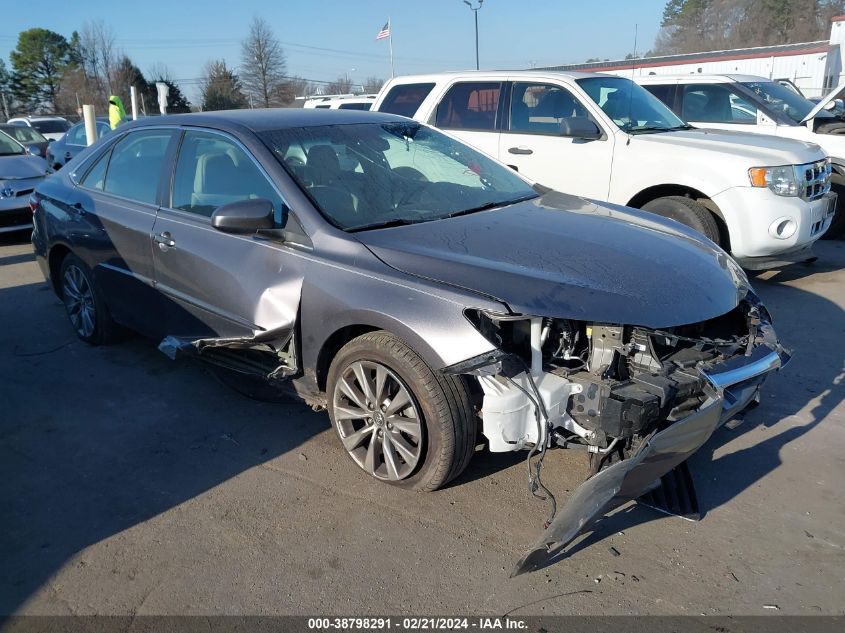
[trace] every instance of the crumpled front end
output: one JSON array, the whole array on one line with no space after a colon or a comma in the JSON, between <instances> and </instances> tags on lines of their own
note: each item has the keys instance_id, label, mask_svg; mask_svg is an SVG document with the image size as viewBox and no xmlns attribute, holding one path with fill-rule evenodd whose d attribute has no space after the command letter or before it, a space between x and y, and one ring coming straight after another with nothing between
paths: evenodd
<instances>
[{"instance_id":1,"label":"crumpled front end","mask_svg":"<svg viewBox=\"0 0 845 633\"><path fill-rule=\"evenodd\" d=\"M496 342L497 352L453 366L448 371L476 375L484 395L481 411L483 430L492 451L530 449L531 493L551 501L551 515L541 538L516 566L514 575L538 569L560 555L568 544L607 512L660 486L661 479L699 449L720 425L759 400L759 389L767 376L787 363L791 356L779 343L766 309L751 291L733 311L701 323L661 329L468 311L467 317L490 340ZM563 508L556 512L553 494L540 483L540 472L545 451L552 446L586 451L590 455L591 475L573 494Z\"/></svg>"}]
</instances>

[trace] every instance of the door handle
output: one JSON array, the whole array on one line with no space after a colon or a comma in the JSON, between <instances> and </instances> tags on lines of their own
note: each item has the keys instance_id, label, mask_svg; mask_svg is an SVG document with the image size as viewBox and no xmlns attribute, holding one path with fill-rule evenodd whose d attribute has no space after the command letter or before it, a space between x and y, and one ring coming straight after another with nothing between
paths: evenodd
<instances>
[{"instance_id":1,"label":"door handle","mask_svg":"<svg viewBox=\"0 0 845 633\"><path fill-rule=\"evenodd\" d=\"M509 153L517 155L529 155L533 154L533 150L524 146L519 146L517 147L512 147L508 149Z\"/></svg>"},{"instance_id":2,"label":"door handle","mask_svg":"<svg viewBox=\"0 0 845 633\"><path fill-rule=\"evenodd\" d=\"M166 250L169 248L175 247L176 242L172 238L171 234L165 231L158 235L154 236L154 242L158 244L161 250Z\"/></svg>"}]
</instances>

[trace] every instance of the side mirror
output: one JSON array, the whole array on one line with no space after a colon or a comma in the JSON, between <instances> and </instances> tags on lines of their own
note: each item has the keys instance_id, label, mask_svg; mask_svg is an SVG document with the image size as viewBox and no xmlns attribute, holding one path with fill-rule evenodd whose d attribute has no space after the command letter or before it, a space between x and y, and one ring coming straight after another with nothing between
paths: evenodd
<instances>
[{"instance_id":1,"label":"side mirror","mask_svg":"<svg viewBox=\"0 0 845 633\"><path fill-rule=\"evenodd\" d=\"M591 120L585 117L564 117L560 123L560 136L580 139L595 140L601 138L602 134L598 126Z\"/></svg>"},{"instance_id":2,"label":"side mirror","mask_svg":"<svg viewBox=\"0 0 845 633\"><path fill-rule=\"evenodd\" d=\"M47 140L48 144L50 144L54 142L56 140L53 138L48 138Z\"/></svg>"},{"instance_id":3,"label":"side mirror","mask_svg":"<svg viewBox=\"0 0 845 633\"><path fill-rule=\"evenodd\" d=\"M272 201L264 199L253 199L240 201L227 204L220 207L212 214L211 218L213 227L221 231L231 233L253 233L262 229L272 229L274 225L274 210Z\"/></svg>"}]
</instances>

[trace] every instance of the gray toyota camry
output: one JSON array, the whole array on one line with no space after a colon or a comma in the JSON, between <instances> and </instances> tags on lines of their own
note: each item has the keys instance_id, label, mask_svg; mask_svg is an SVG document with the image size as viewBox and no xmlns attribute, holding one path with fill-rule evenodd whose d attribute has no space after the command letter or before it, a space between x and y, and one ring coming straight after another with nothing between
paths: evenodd
<instances>
[{"instance_id":1,"label":"gray toyota camry","mask_svg":"<svg viewBox=\"0 0 845 633\"><path fill-rule=\"evenodd\" d=\"M170 358L194 357L230 375L293 392L310 405L328 410L342 450L369 476L389 484L430 492L462 473L481 441L493 452L527 451L531 493L549 502L550 520L535 546L515 565L514 574L537 569L565 554L566 545L608 511L633 498L680 515L698 511L685 461L725 421L757 402L762 381L790 358L778 342L769 314L734 261L713 243L677 223L625 207L597 203L550 190L430 127L397 116L350 111L296 110L247 110L151 118L129 124L80 154L33 193L35 253L43 273L65 305L71 325L81 339L95 345L111 343L123 327L152 337ZM590 456L591 474L559 509L540 478L544 455L553 447L582 451Z\"/></svg>"}]
</instances>

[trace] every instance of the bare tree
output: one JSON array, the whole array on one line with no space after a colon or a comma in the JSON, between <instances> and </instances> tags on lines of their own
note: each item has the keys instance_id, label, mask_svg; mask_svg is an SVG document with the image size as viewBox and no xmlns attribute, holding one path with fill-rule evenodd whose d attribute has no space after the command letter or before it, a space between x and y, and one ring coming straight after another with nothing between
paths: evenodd
<instances>
[{"instance_id":1,"label":"bare tree","mask_svg":"<svg viewBox=\"0 0 845 633\"><path fill-rule=\"evenodd\" d=\"M384 84L384 80L380 78L374 76L370 76L364 81L363 85L363 89L364 93L371 94L378 93Z\"/></svg>"},{"instance_id":2,"label":"bare tree","mask_svg":"<svg viewBox=\"0 0 845 633\"><path fill-rule=\"evenodd\" d=\"M118 64L119 56L115 44L115 36L111 27L101 20L84 23L78 38L79 49L78 53L85 76L93 83L96 90L106 98L112 92L115 78L114 74Z\"/></svg>"},{"instance_id":3,"label":"bare tree","mask_svg":"<svg viewBox=\"0 0 845 633\"><path fill-rule=\"evenodd\" d=\"M281 87L284 82L286 67L284 52L270 26L263 18L255 17L250 26L249 35L241 42L242 56L240 74L244 90L254 104L264 107L280 104Z\"/></svg>"},{"instance_id":4,"label":"bare tree","mask_svg":"<svg viewBox=\"0 0 845 633\"><path fill-rule=\"evenodd\" d=\"M324 89L324 94L347 94L352 92L353 83L347 76L339 76L335 81L328 83Z\"/></svg>"}]
</instances>

